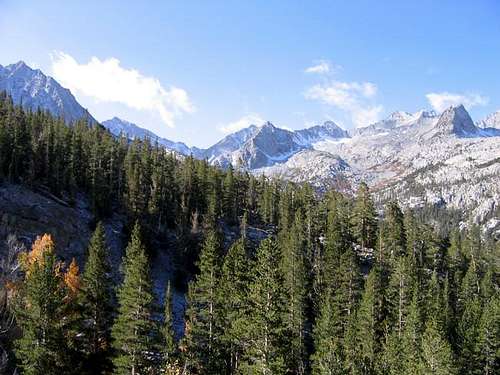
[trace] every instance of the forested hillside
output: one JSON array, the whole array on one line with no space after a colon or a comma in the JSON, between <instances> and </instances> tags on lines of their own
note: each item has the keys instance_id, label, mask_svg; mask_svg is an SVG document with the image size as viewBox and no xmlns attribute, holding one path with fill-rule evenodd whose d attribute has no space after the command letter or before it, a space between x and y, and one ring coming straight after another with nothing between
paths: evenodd
<instances>
[{"instance_id":1,"label":"forested hillside","mask_svg":"<svg viewBox=\"0 0 500 375\"><path fill-rule=\"evenodd\" d=\"M98 125L89 127L85 121L70 125L44 112L26 112L3 93L0 97L0 180L2 184L20 184L34 190L42 190L68 205L76 205L81 193L90 200L94 217L85 263L62 262L54 233L40 233L37 239L16 238L16 233L11 233L0 248L0 318L1 372L29 374L474 374L494 374L500 372L500 294L499 283L500 243L483 235L482 228L471 224L463 230L447 215L403 209L393 202L380 210L374 206L367 185L361 184L354 198L332 191L319 195L311 187L252 175L232 168L221 170L195 158L178 156L146 140L131 140L114 136ZM110 262L108 241L101 222L117 211L127 219L122 235L128 244L121 264ZM163 286L165 298L159 298L150 275L152 254L167 250L175 261L176 275ZM186 291L187 305L183 332L173 329L172 289ZM250 235L250 229L264 233L262 240ZM159 242L172 244L168 249L157 247ZM240 233L235 241L228 233ZM112 270L122 276L114 279Z\"/></svg>"}]
</instances>

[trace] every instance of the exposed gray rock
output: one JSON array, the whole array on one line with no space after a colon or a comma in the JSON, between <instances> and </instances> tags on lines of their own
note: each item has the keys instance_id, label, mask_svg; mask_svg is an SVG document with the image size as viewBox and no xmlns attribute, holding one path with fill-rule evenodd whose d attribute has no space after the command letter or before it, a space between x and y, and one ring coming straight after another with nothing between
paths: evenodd
<instances>
[{"instance_id":1,"label":"exposed gray rock","mask_svg":"<svg viewBox=\"0 0 500 375\"><path fill-rule=\"evenodd\" d=\"M15 104L20 104L24 107L35 111L39 109L47 110L54 115L62 117L69 124L81 119L85 119L91 123L97 122L76 100L69 89L64 88L55 80L51 77L44 75L39 69L35 70L26 65L23 61L4 67L0 65L0 91L7 91L11 96Z\"/></svg>"}]
</instances>

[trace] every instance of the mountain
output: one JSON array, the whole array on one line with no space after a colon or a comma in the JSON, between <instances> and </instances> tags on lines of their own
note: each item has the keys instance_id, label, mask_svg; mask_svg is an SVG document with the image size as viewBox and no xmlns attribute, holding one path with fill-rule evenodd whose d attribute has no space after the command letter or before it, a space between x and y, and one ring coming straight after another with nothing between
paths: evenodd
<instances>
[{"instance_id":1,"label":"mountain","mask_svg":"<svg viewBox=\"0 0 500 375\"><path fill-rule=\"evenodd\" d=\"M288 130L275 127L272 123L267 122L261 126L251 126L244 131L240 131L234 136L229 136L224 139L213 147L209 148L203 155L208 158L210 163L224 167L230 164L241 166L250 169L254 169L272 165L278 162L282 162L295 153L304 148L304 146L296 142L294 133Z\"/></svg>"},{"instance_id":2,"label":"mountain","mask_svg":"<svg viewBox=\"0 0 500 375\"><path fill-rule=\"evenodd\" d=\"M293 131L277 127L270 122L252 125L227 136L207 149L190 148L183 143L167 140L137 125L116 117L102 123L115 135L125 134L130 138L150 138L170 150L208 160L211 164L226 167L230 165L247 170L252 173L269 175L301 183L306 181L321 191L333 188L350 193L354 192L361 181L366 181L370 186L379 204L396 197L403 206L437 205L469 212L472 219L478 222L497 219L500 202L500 110L475 124L464 107L460 105L446 109L442 114L423 110L413 113L399 111L378 122L347 132L330 121L305 129ZM16 102L33 109L40 107L71 122L83 117L95 121L77 102L69 91L52 79L20 62L6 67L0 66L0 90L6 90Z\"/></svg>"},{"instance_id":3,"label":"mountain","mask_svg":"<svg viewBox=\"0 0 500 375\"><path fill-rule=\"evenodd\" d=\"M354 192L360 181L368 182L379 204L396 197L403 206L439 205L470 213L470 217L477 222L493 221L500 206L500 133L493 133L476 127L463 106L448 108L440 116L432 112L420 111L413 114L401 112L390 115L387 119L352 132L352 136L333 140L325 139L312 143L308 149L297 153L280 163L257 169L256 173L285 178L299 183L308 182L320 190L333 188L350 193Z\"/></svg>"},{"instance_id":4,"label":"mountain","mask_svg":"<svg viewBox=\"0 0 500 375\"><path fill-rule=\"evenodd\" d=\"M194 151L182 142L175 142L158 136L154 133L135 124L119 118L118 117L114 117L101 123L106 128L113 134L117 136L124 135L131 139L149 139L153 142L157 142L161 145L170 150L172 150L184 155L189 155Z\"/></svg>"},{"instance_id":5,"label":"mountain","mask_svg":"<svg viewBox=\"0 0 500 375\"><path fill-rule=\"evenodd\" d=\"M463 105L460 105L455 107L450 107L443 112L436 123L434 136L453 135L460 137L473 137L479 135L479 129L474 124L469 114Z\"/></svg>"},{"instance_id":6,"label":"mountain","mask_svg":"<svg viewBox=\"0 0 500 375\"><path fill-rule=\"evenodd\" d=\"M214 145L203 151L202 156L212 163L223 155L229 156L232 153L236 151L246 143L260 128L256 125L251 125L248 127L240 130L225 137Z\"/></svg>"},{"instance_id":7,"label":"mountain","mask_svg":"<svg viewBox=\"0 0 500 375\"><path fill-rule=\"evenodd\" d=\"M64 88L55 80L51 77L45 75L39 70L32 69L22 61L4 67L0 65L0 91L6 91L12 98L15 104L22 104L23 107L33 110L40 108L48 111L54 115L62 117L70 124L81 119L86 119L93 124L97 122L76 100L69 89Z\"/></svg>"},{"instance_id":8,"label":"mountain","mask_svg":"<svg viewBox=\"0 0 500 375\"><path fill-rule=\"evenodd\" d=\"M260 126L252 125L235 133L229 135L213 146L209 148L202 154L211 163L225 167L230 164L240 166L252 170L270 166L284 162L299 151L310 149L315 142L345 138L350 135L330 120L323 124L300 130L292 131L277 127L268 121Z\"/></svg>"},{"instance_id":9,"label":"mountain","mask_svg":"<svg viewBox=\"0 0 500 375\"><path fill-rule=\"evenodd\" d=\"M399 111L393 113L385 119L365 127L359 128L353 131L353 135L371 135L385 133L399 129L404 132L409 128L421 128L425 127L431 123L434 123L438 116L434 111L426 111L422 110L415 113L411 113Z\"/></svg>"},{"instance_id":10,"label":"mountain","mask_svg":"<svg viewBox=\"0 0 500 375\"><path fill-rule=\"evenodd\" d=\"M296 137L295 137L297 142L302 144L309 145L319 141L345 138L349 138L349 133L341 128L332 121L327 121L321 125L316 125L309 128L295 131Z\"/></svg>"},{"instance_id":11,"label":"mountain","mask_svg":"<svg viewBox=\"0 0 500 375\"><path fill-rule=\"evenodd\" d=\"M485 118L477 123L478 127L485 129L490 128L496 129L500 130L500 110L489 115Z\"/></svg>"}]
</instances>

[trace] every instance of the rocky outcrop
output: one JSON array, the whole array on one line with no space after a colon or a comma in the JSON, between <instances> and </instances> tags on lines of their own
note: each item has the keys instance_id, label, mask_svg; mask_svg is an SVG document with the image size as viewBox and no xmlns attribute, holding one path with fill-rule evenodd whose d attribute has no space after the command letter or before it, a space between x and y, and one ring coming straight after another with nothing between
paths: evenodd
<instances>
[{"instance_id":1,"label":"rocky outcrop","mask_svg":"<svg viewBox=\"0 0 500 375\"><path fill-rule=\"evenodd\" d=\"M9 234L13 234L29 248L36 238L45 233L50 233L55 241L57 255L68 264L73 257L82 268L85 262L87 245L95 225L94 219L87 201L84 196L77 197L75 206L71 206L61 199L52 196L42 190L34 191L19 185L4 184L0 186L0 254L4 250L3 246L6 238ZM125 218L115 215L103 223L105 227L110 251L109 257L114 275L118 278L123 246L122 231Z\"/></svg>"}]
</instances>

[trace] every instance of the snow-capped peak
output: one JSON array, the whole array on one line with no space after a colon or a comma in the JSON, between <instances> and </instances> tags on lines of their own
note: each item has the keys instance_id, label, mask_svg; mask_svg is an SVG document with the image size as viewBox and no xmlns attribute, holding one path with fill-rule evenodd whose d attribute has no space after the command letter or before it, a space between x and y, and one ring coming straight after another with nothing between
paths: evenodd
<instances>
[{"instance_id":1,"label":"snow-capped peak","mask_svg":"<svg viewBox=\"0 0 500 375\"><path fill-rule=\"evenodd\" d=\"M153 142L157 142L161 145L168 149L187 155L195 152L182 142L176 142L157 136L156 134L133 123L119 118L115 116L111 119L103 122L102 125L106 128L113 134L117 136L119 135L123 135L131 139L149 139Z\"/></svg>"},{"instance_id":2,"label":"snow-capped peak","mask_svg":"<svg viewBox=\"0 0 500 375\"><path fill-rule=\"evenodd\" d=\"M11 96L14 103L23 105L24 107L35 111L39 108L50 111L53 115L63 117L69 124L81 119L85 119L92 124L97 122L76 100L69 90L63 87L51 77L45 75L39 70L32 69L23 61L18 62L4 67L0 67L0 91L5 91Z\"/></svg>"},{"instance_id":3,"label":"snow-capped peak","mask_svg":"<svg viewBox=\"0 0 500 375\"><path fill-rule=\"evenodd\" d=\"M469 137L478 135L478 128L474 124L469 114L463 105L456 106L451 106L442 113L435 127L436 133L435 135L454 135L460 137Z\"/></svg>"},{"instance_id":4,"label":"snow-capped peak","mask_svg":"<svg viewBox=\"0 0 500 375\"><path fill-rule=\"evenodd\" d=\"M321 125L317 125L304 129L295 131L296 139L297 142L304 145L310 145L317 142L332 139L337 139L350 137L349 136L348 132L344 130L332 121L326 121Z\"/></svg>"},{"instance_id":5,"label":"snow-capped peak","mask_svg":"<svg viewBox=\"0 0 500 375\"><path fill-rule=\"evenodd\" d=\"M482 128L492 128L499 129L500 131L500 110L497 111L489 115L482 120L478 122L478 126Z\"/></svg>"},{"instance_id":6,"label":"snow-capped peak","mask_svg":"<svg viewBox=\"0 0 500 375\"><path fill-rule=\"evenodd\" d=\"M400 111L395 111L397 112L393 112L387 119L387 120L391 120L399 123L407 121L412 118L412 114L408 112Z\"/></svg>"}]
</instances>

